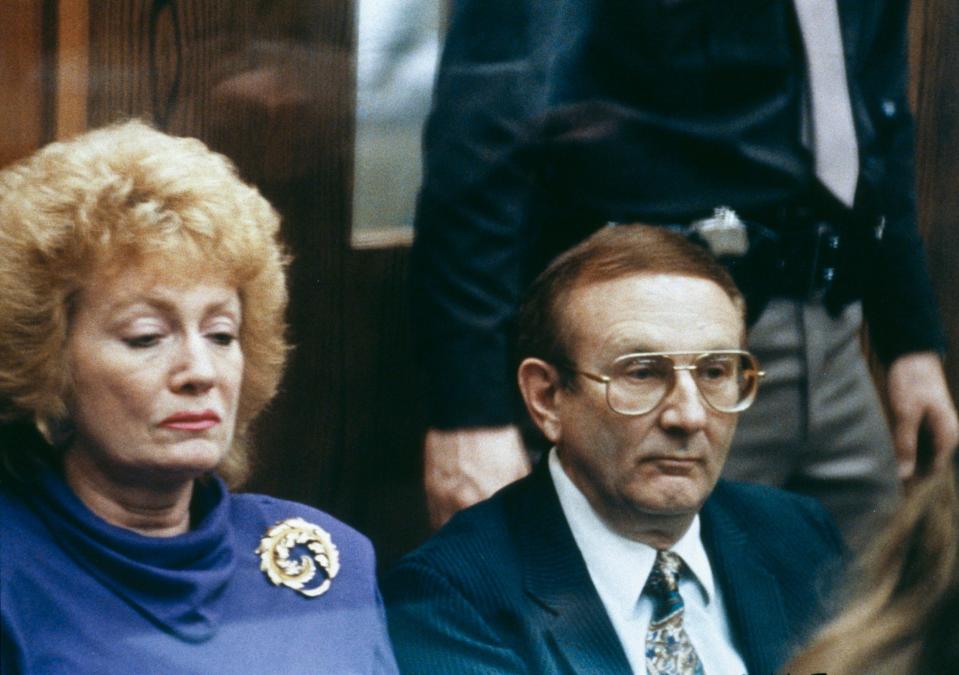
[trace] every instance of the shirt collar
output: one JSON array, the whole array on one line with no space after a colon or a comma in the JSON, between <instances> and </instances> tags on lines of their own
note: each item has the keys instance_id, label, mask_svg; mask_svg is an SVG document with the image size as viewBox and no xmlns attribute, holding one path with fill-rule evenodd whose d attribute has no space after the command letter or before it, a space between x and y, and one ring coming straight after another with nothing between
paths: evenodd
<instances>
[{"instance_id":1,"label":"shirt collar","mask_svg":"<svg viewBox=\"0 0 959 675\"><path fill-rule=\"evenodd\" d=\"M548 467L562 508L597 590L606 602L614 605L623 616L631 616L655 561L656 550L648 545L625 537L610 528L593 509L587 499L567 475L560 462L555 447L548 456ZM707 555L700 536L700 521L697 513L688 529L671 549L681 557L692 573L703 595L704 604L709 604L714 596L714 581Z\"/></svg>"}]
</instances>

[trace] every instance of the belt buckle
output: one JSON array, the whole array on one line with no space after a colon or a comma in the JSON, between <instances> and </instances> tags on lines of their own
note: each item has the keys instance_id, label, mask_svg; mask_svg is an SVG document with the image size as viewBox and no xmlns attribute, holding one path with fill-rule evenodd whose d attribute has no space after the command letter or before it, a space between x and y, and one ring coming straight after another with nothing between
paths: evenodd
<instances>
[{"instance_id":1,"label":"belt buckle","mask_svg":"<svg viewBox=\"0 0 959 675\"><path fill-rule=\"evenodd\" d=\"M690 224L689 230L696 233L716 257L732 256L741 257L747 253L749 248L749 239L746 225L731 208L724 206L715 207L712 217L698 220Z\"/></svg>"}]
</instances>

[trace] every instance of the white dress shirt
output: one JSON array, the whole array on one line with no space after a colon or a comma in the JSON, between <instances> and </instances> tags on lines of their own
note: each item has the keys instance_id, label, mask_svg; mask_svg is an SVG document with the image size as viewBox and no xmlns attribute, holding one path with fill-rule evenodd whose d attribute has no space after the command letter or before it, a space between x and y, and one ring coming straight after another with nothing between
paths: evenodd
<instances>
[{"instance_id":1,"label":"white dress shirt","mask_svg":"<svg viewBox=\"0 0 959 675\"><path fill-rule=\"evenodd\" d=\"M563 469L554 447L550 452L548 466L561 506L594 585L623 647L633 671L638 674L645 674L645 642L647 630L653 614L653 602L642 591L655 561L656 549L618 534L607 526ZM714 582L710 564L700 537L700 524L698 514L689 529L671 550L680 556L693 575L685 574L679 580L679 590L684 602L684 627L708 675L741 675L746 673L745 663L733 645L720 588Z\"/></svg>"}]
</instances>

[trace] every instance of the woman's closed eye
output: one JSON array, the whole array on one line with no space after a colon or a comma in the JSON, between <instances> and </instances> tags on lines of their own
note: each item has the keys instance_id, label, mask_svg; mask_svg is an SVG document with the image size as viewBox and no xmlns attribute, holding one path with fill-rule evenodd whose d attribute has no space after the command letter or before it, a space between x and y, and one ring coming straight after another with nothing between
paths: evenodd
<instances>
[{"instance_id":1,"label":"woman's closed eye","mask_svg":"<svg viewBox=\"0 0 959 675\"><path fill-rule=\"evenodd\" d=\"M130 347L136 349L149 348L157 345L163 337L163 335L159 333L149 333L123 338L123 341Z\"/></svg>"},{"instance_id":2,"label":"woman's closed eye","mask_svg":"<svg viewBox=\"0 0 959 675\"><path fill-rule=\"evenodd\" d=\"M222 346L229 346L237 340L237 336L233 332L219 331L207 333L207 338L215 344Z\"/></svg>"}]
</instances>

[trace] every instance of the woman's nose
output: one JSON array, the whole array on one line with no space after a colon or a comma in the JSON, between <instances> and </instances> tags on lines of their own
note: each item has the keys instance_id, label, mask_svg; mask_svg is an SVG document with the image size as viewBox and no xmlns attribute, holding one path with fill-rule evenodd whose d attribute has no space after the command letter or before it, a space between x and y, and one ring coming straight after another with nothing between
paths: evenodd
<instances>
[{"instance_id":1,"label":"woman's nose","mask_svg":"<svg viewBox=\"0 0 959 675\"><path fill-rule=\"evenodd\" d=\"M171 375L171 388L175 391L201 393L210 389L215 382L216 370L211 345L200 335L187 335L182 338L176 348L175 360Z\"/></svg>"}]
</instances>

